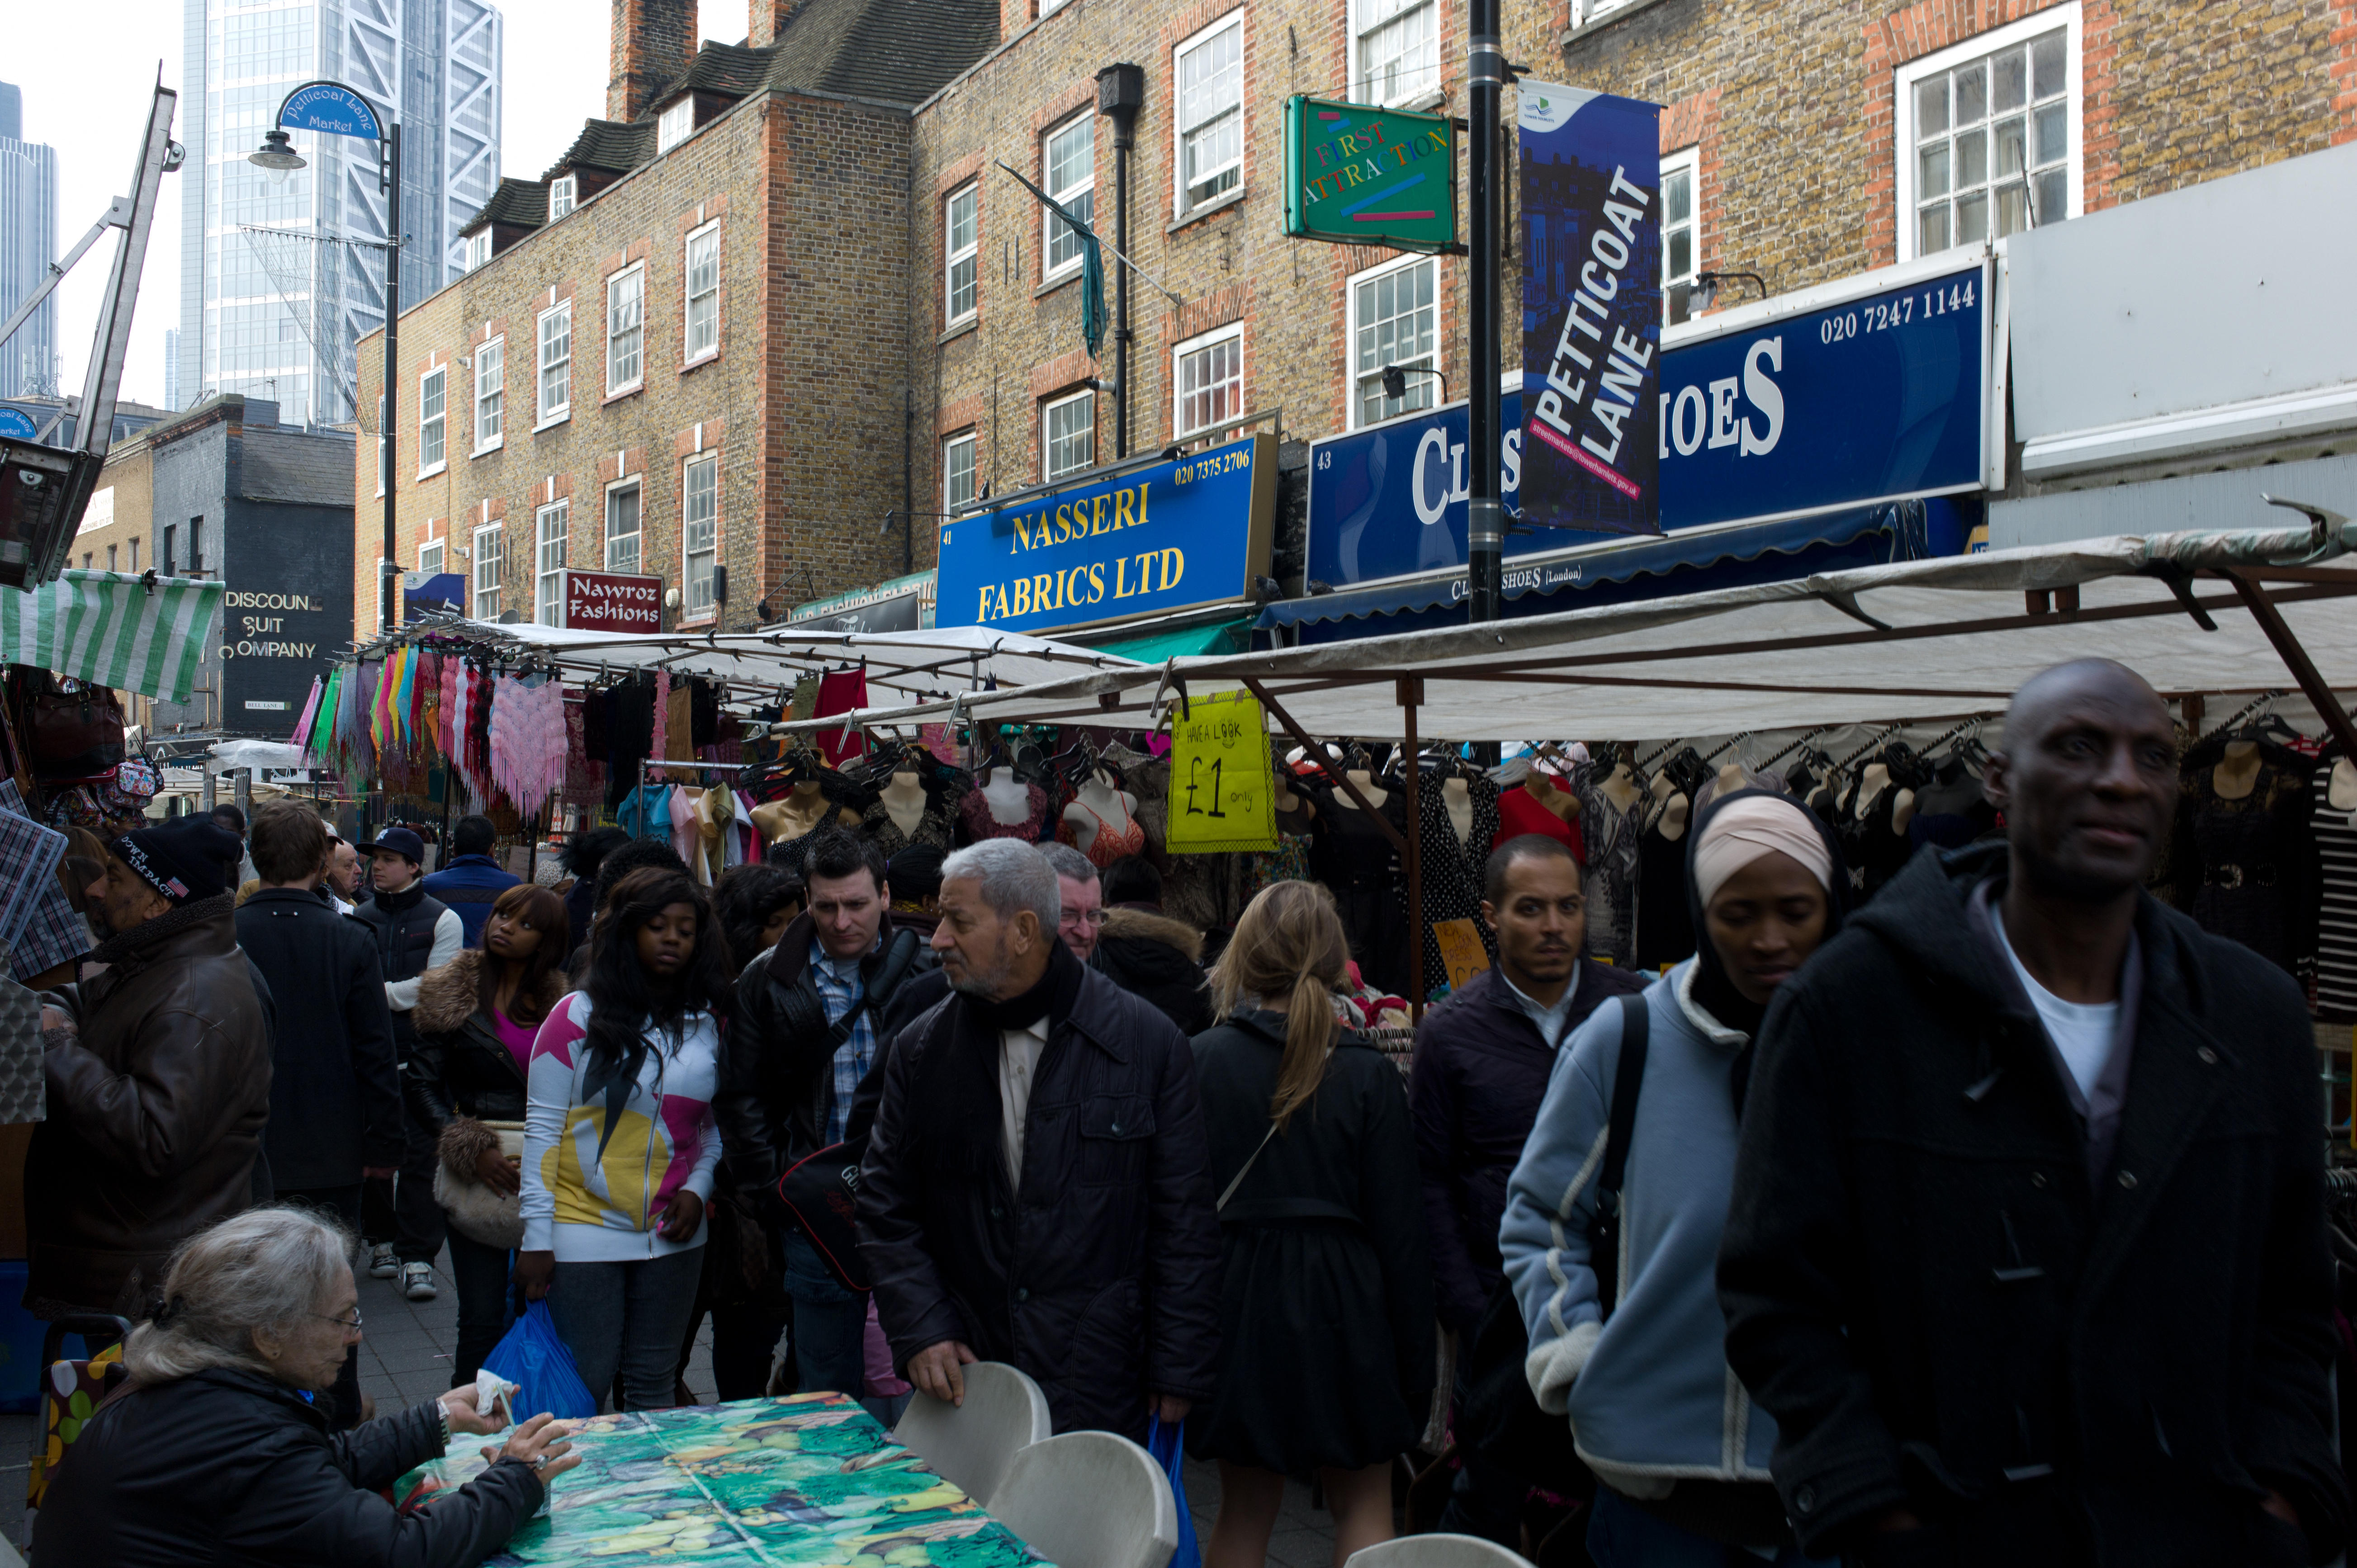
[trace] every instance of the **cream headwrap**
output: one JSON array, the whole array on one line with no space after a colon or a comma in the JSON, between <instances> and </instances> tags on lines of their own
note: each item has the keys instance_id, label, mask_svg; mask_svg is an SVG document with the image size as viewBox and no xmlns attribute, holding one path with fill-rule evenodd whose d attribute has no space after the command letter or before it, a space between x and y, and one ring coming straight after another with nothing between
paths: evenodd
<instances>
[{"instance_id":1,"label":"cream headwrap","mask_svg":"<svg viewBox=\"0 0 2357 1568\"><path fill-rule=\"evenodd\" d=\"M1823 839L1801 804L1784 798L1760 794L1735 800L1710 815L1695 845L1693 866L1699 894L1706 906L1730 877L1768 853L1780 852L1801 864L1830 892L1831 859Z\"/></svg>"}]
</instances>

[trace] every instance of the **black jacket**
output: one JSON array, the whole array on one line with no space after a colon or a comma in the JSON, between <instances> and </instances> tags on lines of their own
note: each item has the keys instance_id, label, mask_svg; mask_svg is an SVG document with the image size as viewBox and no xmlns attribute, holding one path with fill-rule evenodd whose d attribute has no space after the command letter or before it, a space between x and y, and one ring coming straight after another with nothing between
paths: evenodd
<instances>
[{"instance_id":1,"label":"black jacket","mask_svg":"<svg viewBox=\"0 0 2357 1568\"><path fill-rule=\"evenodd\" d=\"M287 1191L359 1184L363 1167L397 1167L404 1153L400 1085L381 967L371 931L355 918L339 915L307 889L267 887L256 891L234 915L238 941L268 982L276 1007L270 1115L264 1144L275 1187Z\"/></svg>"},{"instance_id":2,"label":"black jacket","mask_svg":"<svg viewBox=\"0 0 2357 1568\"><path fill-rule=\"evenodd\" d=\"M495 1552L539 1506L543 1484L522 1462L501 1459L478 1478L414 1512L399 1512L377 1492L440 1452L439 1416L431 1401L342 1434L328 1434L321 1411L287 1388L252 1372L215 1369L118 1396L83 1426L68 1463L59 1466L35 1527L33 1552L43 1563L127 1568L178 1568L185 1564L333 1563L339 1568L468 1568Z\"/></svg>"},{"instance_id":3,"label":"black jacket","mask_svg":"<svg viewBox=\"0 0 2357 1568\"><path fill-rule=\"evenodd\" d=\"M1471 1333L1503 1277L1498 1238L1510 1177L1534 1126L1558 1056L1496 971L1485 971L1427 1012L1416 1034L1410 1091L1424 1216L1441 1323L1461 1334ZM1564 1042L1605 1000L1643 989L1641 972L1579 960Z\"/></svg>"},{"instance_id":4,"label":"black jacket","mask_svg":"<svg viewBox=\"0 0 2357 1568\"><path fill-rule=\"evenodd\" d=\"M1087 970L1068 1019L1050 1033L1028 1100L1020 1202L997 1159L984 1180L947 1175L934 1150L911 1140L913 1105L931 1053L949 1049L963 1024L964 997L953 993L899 1034L885 1065L882 1099L861 1171L857 1214L861 1248L897 1368L924 1348L954 1338L984 1359L1011 1362L1041 1383L1057 1432L1092 1427L1144 1437L1147 1392L1204 1400L1214 1391L1221 1251L1191 1049L1164 1015ZM971 1111L996 1123L996 1101Z\"/></svg>"},{"instance_id":5,"label":"black jacket","mask_svg":"<svg viewBox=\"0 0 2357 1568\"><path fill-rule=\"evenodd\" d=\"M489 960L479 949L462 951L455 960L423 975L414 1016L417 1037L404 1080L409 1114L428 1134L437 1136L455 1115L483 1121L523 1121L526 1115L526 1077L479 1003L480 966ZM543 1019L566 992L560 972L547 974L542 994L528 1001Z\"/></svg>"},{"instance_id":6,"label":"black jacket","mask_svg":"<svg viewBox=\"0 0 2357 1568\"><path fill-rule=\"evenodd\" d=\"M1202 935L1180 921L1147 910L1116 908L1110 909L1089 962L1124 989L1160 1009L1184 1035L1191 1036L1211 1027L1215 1013L1200 963Z\"/></svg>"},{"instance_id":7,"label":"black jacket","mask_svg":"<svg viewBox=\"0 0 2357 1568\"><path fill-rule=\"evenodd\" d=\"M384 982L393 983L421 976L429 966L439 923L445 915L463 926L455 911L424 891L422 880L399 893L378 892L370 901L356 908L354 917L367 927L375 940ZM414 1042L414 1030L409 1009L394 1011L393 1020L397 1059L406 1061Z\"/></svg>"},{"instance_id":8,"label":"black jacket","mask_svg":"<svg viewBox=\"0 0 2357 1568\"><path fill-rule=\"evenodd\" d=\"M2091 1184L2083 1133L2040 1025L1965 915L1972 888L2007 865L2003 844L1921 854L1776 996L1761 1029L1718 1271L1731 1368L1780 1425L1772 1472L1803 1541L1815 1554L1858 1542L1860 1523L1901 1505L1933 1523L1909 1563L2131 1565L2136 1568L2322 1561L2341 1547L2347 1505L2334 1455L2327 1378L2333 1349L2315 1049L2300 992L2281 972L2241 945L2210 936L2147 896L2136 915L2143 972L2127 1090L2108 1176ZM2268 1488L2288 1498L2307 1527L2308 1544L2258 1507Z\"/></svg>"},{"instance_id":9,"label":"black jacket","mask_svg":"<svg viewBox=\"0 0 2357 1568\"><path fill-rule=\"evenodd\" d=\"M814 924L806 913L791 923L776 945L747 963L737 981L737 1005L724 1050L715 1111L730 1171L748 1208L755 1213L773 1213L776 1183L790 1165L822 1146L834 1106L833 1037L823 1002L807 972ZM879 945L861 964L863 983L875 993L880 978L892 983L868 1004L879 1058L887 1037L885 1014L899 987L931 961L931 953L911 933L897 931L888 913L879 930Z\"/></svg>"}]
</instances>

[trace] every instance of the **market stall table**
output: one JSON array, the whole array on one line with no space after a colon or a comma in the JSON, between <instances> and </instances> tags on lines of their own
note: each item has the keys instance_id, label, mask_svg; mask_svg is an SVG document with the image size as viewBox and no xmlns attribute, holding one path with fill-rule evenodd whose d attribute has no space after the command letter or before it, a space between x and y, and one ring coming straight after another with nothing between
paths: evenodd
<instances>
[{"instance_id":1,"label":"market stall table","mask_svg":"<svg viewBox=\"0 0 2357 1568\"><path fill-rule=\"evenodd\" d=\"M891 1563L894 1568L1011 1568L1039 1563L1021 1541L891 1436L853 1400L833 1393L604 1415L585 1423L574 1439L584 1461L553 1483L549 1513L524 1524L491 1564L664 1563L697 1568L771 1568L791 1564ZM410 1503L468 1481L488 1467L479 1452L490 1438L458 1436L445 1457L403 1477L395 1495Z\"/></svg>"}]
</instances>

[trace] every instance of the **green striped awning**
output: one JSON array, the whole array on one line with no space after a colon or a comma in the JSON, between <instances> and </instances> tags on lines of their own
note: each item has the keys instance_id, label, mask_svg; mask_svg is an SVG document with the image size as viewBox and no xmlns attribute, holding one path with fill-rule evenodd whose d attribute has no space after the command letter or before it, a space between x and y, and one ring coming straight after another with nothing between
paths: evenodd
<instances>
[{"instance_id":1,"label":"green striped awning","mask_svg":"<svg viewBox=\"0 0 2357 1568\"><path fill-rule=\"evenodd\" d=\"M138 575L70 569L55 580L25 593L0 589L0 661L26 665L173 703L186 702L190 695L202 650L216 633L225 585L218 581L158 577L151 594Z\"/></svg>"}]
</instances>

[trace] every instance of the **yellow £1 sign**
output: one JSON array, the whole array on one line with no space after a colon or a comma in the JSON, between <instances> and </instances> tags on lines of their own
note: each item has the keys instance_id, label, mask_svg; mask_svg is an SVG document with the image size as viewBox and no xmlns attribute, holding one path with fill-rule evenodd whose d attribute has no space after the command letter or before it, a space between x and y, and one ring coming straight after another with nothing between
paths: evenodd
<instances>
[{"instance_id":1,"label":"yellow \u00a31 sign","mask_svg":"<svg viewBox=\"0 0 2357 1568\"><path fill-rule=\"evenodd\" d=\"M1274 851L1277 846L1271 756L1263 707L1254 697L1238 692L1196 698L1174 719L1166 845L1169 852Z\"/></svg>"}]
</instances>

